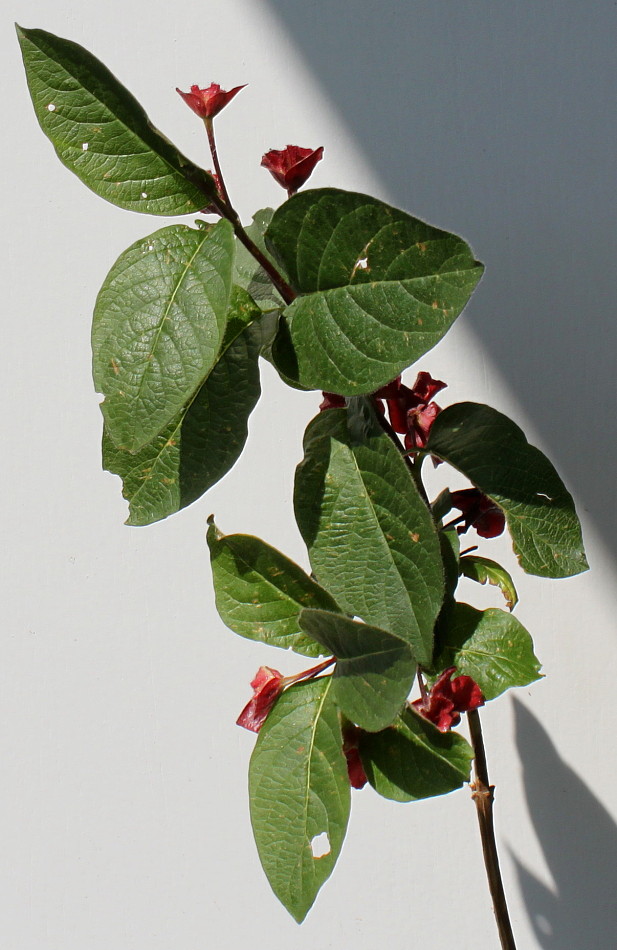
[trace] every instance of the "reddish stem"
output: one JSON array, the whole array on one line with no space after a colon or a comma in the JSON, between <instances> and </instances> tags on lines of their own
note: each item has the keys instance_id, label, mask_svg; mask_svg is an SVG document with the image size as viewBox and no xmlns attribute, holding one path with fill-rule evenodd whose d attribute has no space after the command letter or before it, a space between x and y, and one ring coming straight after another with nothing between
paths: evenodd
<instances>
[{"instance_id":1,"label":"reddish stem","mask_svg":"<svg viewBox=\"0 0 617 950\"><path fill-rule=\"evenodd\" d=\"M493 816L494 787L490 784L480 719L477 709L467 712L474 755L474 763L475 781L472 786L472 797L476 805L481 837L484 860L502 950L516 950L513 932L511 926L500 868L495 836Z\"/></svg>"}]
</instances>

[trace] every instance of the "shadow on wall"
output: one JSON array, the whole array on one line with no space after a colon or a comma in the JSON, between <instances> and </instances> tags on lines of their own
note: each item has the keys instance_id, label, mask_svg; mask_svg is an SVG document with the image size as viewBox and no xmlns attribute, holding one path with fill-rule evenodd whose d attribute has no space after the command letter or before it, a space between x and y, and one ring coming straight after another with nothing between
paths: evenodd
<instances>
[{"instance_id":1,"label":"shadow on wall","mask_svg":"<svg viewBox=\"0 0 617 950\"><path fill-rule=\"evenodd\" d=\"M392 202L441 227L463 234L488 270L464 318L520 403L534 420L552 459L617 556L617 510L604 501L611 494L617 442L617 395L614 366L617 343L613 273L617 249L616 124L606 117L606 104L613 100L616 66L614 52L617 6L612 0L513 3L509 0L458 0L454 3L425 0L332 0L318 4L297 0L268 0L373 167Z\"/></svg>"},{"instance_id":2,"label":"shadow on wall","mask_svg":"<svg viewBox=\"0 0 617 950\"><path fill-rule=\"evenodd\" d=\"M616 945L617 923L617 901L615 895L617 876L617 827L606 810L580 778L559 756L549 737L537 719L519 702L515 700L516 740L524 772L524 782L528 809L554 883L554 889L548 888L520 863L515 854L511 854L517 871L520 887L539 945L546 950L605 950Z\"/></svg>"}]
</instances>

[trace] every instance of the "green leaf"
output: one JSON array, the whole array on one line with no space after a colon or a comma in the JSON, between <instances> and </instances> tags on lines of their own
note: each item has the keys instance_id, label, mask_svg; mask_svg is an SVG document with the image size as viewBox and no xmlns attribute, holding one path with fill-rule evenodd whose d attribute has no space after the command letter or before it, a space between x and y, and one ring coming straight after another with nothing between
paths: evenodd
<instances>
[{"instance_id":1,"label":"green leaf","mask_svg":"<svg viewBox=\"0 0 617 950\"><path fill-rule=\"evenodd\" d=\"M458 585L460 570L460 539L455 529L450 530L439 530L439 536L445 575L446 591L448 596L453 596Z\"/></svg>"},{"instance_id":2,"label":"green leaf","mask_svg":"<svg viewBox=\"0 0 617 950\"><path fill-rule=\"evenodd\" d=\"M122 208L156 215L182 215L200 211L216 191L212 177L189 161L153 126L139 103L99 60L79 45L41 30L25 30L17 27L29 87L36 115L43 131L51 141L60 160L99 196Z\"/></svg>"},{"instance_id":3,"label":"green leaf","mask_svg":"<svg viewBox=\"0 0 617 950\"><path fill-rule=\"evenodd\" d=\"M103 468L123 478L123 495L129 502L128 525L141 526L161 520L191 504L228 472L242 452L248 433L248 418L260 395L258 362L259 346L253 339L253 327L249 327L226 349L195 396L160 434L135 454L116 448L105 427L103 435Z\"/></svg>"},{"instance_id":4,"label":"green leaf","mask_svg":"<svg viewBox=\"0 0 617 950\"><path fill-rule=\"evenodd\" d=\"M549 460L536 448L528 443L521 429L507 417L488 406L467 402L448 407L438 416L432 427L426 451L450 463L504 510L516 554L523 569L528 573L557 578L575 575L587 569L579 523L572 498Z\"/></svg>"},{"instance_id":5,"label":"green leaf","mask_svg":"<svg viewBox=\"0 0 617 950\"><path fill-rule=\"evenodd\" d=\"M462 575L481 584L489 583L496 586L502 591L508 607L511 611L518 601L518 596L511 576L500 564L490 559L474 555L468 555L460 558L460 569Z\"/></svg>"},{"instance_id":6,"label":"green leaf","mask_svg":"<svg viewBox=\"0 0 617 950\"><path fill-rule=\"evenodd\" d=\"M364 444L355 444L347 426L347 412L341 409L330 409L320 414L309 424L304 441L305 456L296 473L294 502L297 522L308 549L313 570L318 579L333 595L344 611L393 634L409 643L418 663L430 663L434 623L444 596L444 580L439 541L430 513L421 498L401 455L383 432L368 438Z\"/></svg>"},{"instance_id":7,"label":"green leaf","mask_svg":"<svg viewBox=\"0 0 617 950\"><path fill-rule=\"evenodd\" d=\"M331 676L299 684L287 690L280 696L261 729L250 763L249 790L252 826L261 862L274 893L299 923L304 919L322 885L330 875L340 852L348 821L350 806L350 789L337 710L329 695ZM321 844L321 835L327 835L329 852L320 857L313 856L312 843Z\"/></svg>"},{"instance_id":8,"label":"green leaf","mask_svg":"<svg viewBox=\"0 0 617 950\"><path fill-rule=\"evenodd\" d=\"M334 189L308 190L288 200L275 212L265 239L287 272L293 286L301 295L283 312L290 344L277 355L282 372L305 386L350 395L369 393L384 385L430 349L441 339L467 302L482 273L482 265L475 261L468 245L458 237L435 228L369 196Z\"/></svg>"},{"instance_id":9,"label":"green leaf","mask_svg":"<svg viewBox=\"0 0 617 950\"><path fill-rule=\"evenodd\" d=\"M216 362L224 338L230 294L234 245L231 224L221 221L208 232L178 225L165 228L137 242L120 256L106 278L97 298L92 329L94 387L106 396L102 409L110 438L120 448L136 453L172 421L198 389Z\"/></svg>"},{"instance_id":10,"label":"green leaf","mask_svg":"<svg viewBox=\"0 0 617 950\"><path fill-rule=\"evenodd\" d=\"M281 553L256 537L238 534L222 535L211 520L207 538L209 544L217 609L224 623L236 633L244 637L313 657L323 655L322 644L304 633L299 623L299 615L305 607L320 608L330 611L338 611L337 602L297 565Z\"/></svg>"},{"instance_id":11,"label":"green leaf","mask_svg":"<svg viewBox=\"0 0 617 950\"><path fill-rule=\"evenodd\" d=\"M262 310L267 311L284 306L284 302L265 271L241 242L237 241L236 253L234 269L234 282L245 289L251 296ZM265 244L264 235L274 213L272 209L268 208L258 211L253 217L253 223L245 228L246 233L263 253L269 258L272 258Z\"/></svg>"},{"instance_id":12,"label":"green leaf","mask_svg":"<svg viewBox=\"0 0 617 950\"><path fill-rule=\"evenodd\" d=\"M433 666L438 671L454 665L458 673L471 676L479 685L486 700L492 700L509 688L527 685L541 678L540 670L541 665L534 653L532 639L528 632L516 618L505 611L495 608L481 611L463 603L457 603L440 618L438 636L440 651Z\"/></svg>"},{"instance_id":13,"label":"green leaf","mask_svg":"<svg viewBox=\"0 0 617 950\"><path fill-rule=\"evenodd\" d=\"M376 734L365 734L361 738L359 747L362 761L368 780L378 793L386 798L401 802L407 802L446 794L462 786L469 778L473 750L467 741L455 732L442 733L431 723L409 708L399 717L394 725Z\"/></svg>"},{"instance_id":14,"label":"green leaf","mask_svg":"<svg viewBox=\"0 0 617 950\"><path fill-rule=\"evenodd\" d=\"M305 632L322 644L337 658L332 687L334 700L345 716L363 729L373 732L381 730L392 723L409 695L415 675L416 666L409 645L397 637L380 629L357 622L343 615L322 610L306 609L300 615L300 625Z\"/></svg>"}]
</instances>

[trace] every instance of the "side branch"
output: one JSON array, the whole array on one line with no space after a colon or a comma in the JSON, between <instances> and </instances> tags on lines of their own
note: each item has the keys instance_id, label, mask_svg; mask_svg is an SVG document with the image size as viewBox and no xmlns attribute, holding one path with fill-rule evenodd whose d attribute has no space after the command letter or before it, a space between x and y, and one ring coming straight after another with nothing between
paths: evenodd
<instances>
[{"instance_id":1,"label":"side branch","mask_svg":"<svg viewBox=\"0 0 617 950\"><path fill-rule=\"evenodd\" d=\"M502 950L516 950L500 869L494 829L493 813L494 787L490 785L480 718L477 710L468 711L468 719L475 758L474 763L475 782L472 786L472 797L476 805L486 872L499 934Z\"/></svg>"}]
</instances>

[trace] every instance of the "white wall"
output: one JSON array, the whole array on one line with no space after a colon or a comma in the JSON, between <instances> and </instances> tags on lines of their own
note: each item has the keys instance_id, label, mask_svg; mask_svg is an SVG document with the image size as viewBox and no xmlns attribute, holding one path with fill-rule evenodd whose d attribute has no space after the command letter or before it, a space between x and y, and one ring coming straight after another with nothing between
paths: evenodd
<instances>
[{"instance_id":1,"label":"white wall","mask_svg":"<svg viewBox=\"0 0 617 950\"><path fill-rule=\"evenodd\" d=\"M213 511L222 530L256 533L306 564L292 516L291 482L305 424L317 408L317 396L292 392L264 367L264 396L252 419L249 446L239 464L204 500L164 523L145 529L126 528L118 480L99 469L100 412L90 379L89 324L95 293L116 256L135 239L164 223L113 208L93 196L58 161L38 128L28 98L11 21L56 32L89 47L142 100L156 124L195 160L207 162L204 135L173 89L196 83L250 84L218 122L219 147L230 187L244 215L283 196L259 163L262 152L291 143L327 149L311 183L368 191L467 237L488 271L463 319L420 366L451 382L445 398L483 400L512 415L555 461L578 501L592 570L582 577L554 582L516 575L522 600L517 614L532 632L548 678L492 705L483 715L492 780L497 784L497 831L519 948L604 949L614 945L617 854L614 737L615 444L614 291L609 279L615 216L607 94L615 7L608 2L471 0L456 2L204 0L200 5L114 0L93 5L64 0L6 2L1 42L5 67L3 172L5 325L2 381L4 584L0 698L1 946L14 950L150 950L203 947L336 948L497 946L469 791L422 803L397 807L366 790L355 794L349 835L337 868L300 929L271 895L251 841L245 775L253 737L233 725L258 664L292 670L292 658L233 637L215 614L204 535L206 515ZM476 603L499 603L495 593L484 591ZM504 542L493 549L515 564Z\"/></svg>"}]
</instances>

